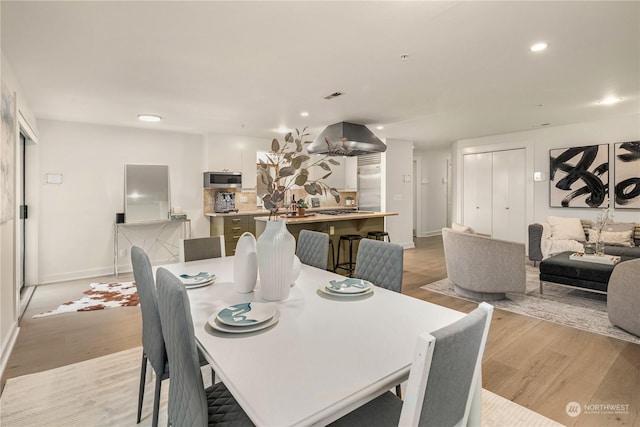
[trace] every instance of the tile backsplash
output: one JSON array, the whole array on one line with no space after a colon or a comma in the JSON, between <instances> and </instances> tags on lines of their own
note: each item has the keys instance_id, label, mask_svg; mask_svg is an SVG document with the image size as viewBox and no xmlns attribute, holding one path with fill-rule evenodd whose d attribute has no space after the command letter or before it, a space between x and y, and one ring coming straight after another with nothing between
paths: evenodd
<instances>
[{"instance_id":1,"label":"tile backsplash","mask_svg":"<svg viewBox=\"0 0 640 427\"><path fill-rule=\"evenodd\" d=\"M356 207L357 195L357 191L339 191L340 197L340 202L336 203L334 197L330 195L320 195L312 196L306 193L304 189L293 190L296 200L303 198L311 208L311 197L317 197L320 201L320 208L337 208ZM261 203L257 199L257 195L256 191L251 191L243 190L241 191L236 191L235 205L239 212L250 212L260 208ZM203 205L205 214L214 212L214 203L216 190L208 189L204 189L203 198ZM353 199L353 205L347 205L347 198Z\"/></svg>"}]
</instances>

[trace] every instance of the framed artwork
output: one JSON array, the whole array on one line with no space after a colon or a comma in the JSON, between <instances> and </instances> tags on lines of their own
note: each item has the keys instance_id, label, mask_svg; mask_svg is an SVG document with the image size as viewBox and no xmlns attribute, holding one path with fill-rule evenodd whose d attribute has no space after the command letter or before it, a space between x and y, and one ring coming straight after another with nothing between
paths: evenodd
<instances>
[{"instance_id":1,"label":"framed artwork","mask_svg":"<svg viewBox=\"0 0 640 427\"><path fill-rule=\"evenodd\" d=\"M634 141L630 142L616 143L614 147L614 208L623 208L640 209L640 141Z\"/></svg>"},{"instance_id":2,"label":"framed artwork","mask_svg":"<svg viewBox=\"0 0 640 427\"><path fill-rule=\"evenodd\" d=\"M2 193L0 201L0 223L4 223L13 219L14 179L14 150L16 139L16 107L14 94L10 91L2 81L0 96L1 108L0 106L1 126L0 149L0 186L2 189Z\"/></svg>"},{"instance_id":3,"label":"framed artwork","mask_svg":"<svg viewBox=\"0 0 640 427\"><path fill-rule=\"evenodd\" d=\"M550 171L549 175L550 185L550 207L604 208L608 207L609 158L608 144L585 146L550 150Z\"/></svg>"}]
</instances>

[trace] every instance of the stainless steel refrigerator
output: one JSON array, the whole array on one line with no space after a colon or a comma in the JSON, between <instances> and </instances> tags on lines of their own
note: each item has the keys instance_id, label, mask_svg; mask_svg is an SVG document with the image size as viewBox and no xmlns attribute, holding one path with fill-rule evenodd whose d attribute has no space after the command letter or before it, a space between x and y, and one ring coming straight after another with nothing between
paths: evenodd
<instances>
[{"instance_id":1,"label":"stainless steel refrigerator","mask_svg":"<svg viewBox=\"0 0 640 427\"><path fill-rule=\"evenodd\" d=\"M381 153L375 153L366 155L358 156L357 160L358 172L357 170L358 210L375 211L381 211L382 176L381 171Z\"/></svg>"}]
</instances>

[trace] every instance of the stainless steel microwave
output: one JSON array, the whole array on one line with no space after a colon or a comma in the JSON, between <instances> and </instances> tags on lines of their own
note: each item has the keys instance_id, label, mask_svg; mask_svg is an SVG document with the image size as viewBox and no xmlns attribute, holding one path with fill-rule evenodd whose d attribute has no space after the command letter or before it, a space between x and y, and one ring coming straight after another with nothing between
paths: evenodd
<instances>
[{"instance_id":1,"label":"stainless steel microwave","mask_svg":"<svg viewBox=\"0 0 640 427\"><path fill-rule=\"evenodd\" d=\"M204 172L203 174L204 188L242 188L242 176L241 172Z\"/></svg>"}]
</instances>

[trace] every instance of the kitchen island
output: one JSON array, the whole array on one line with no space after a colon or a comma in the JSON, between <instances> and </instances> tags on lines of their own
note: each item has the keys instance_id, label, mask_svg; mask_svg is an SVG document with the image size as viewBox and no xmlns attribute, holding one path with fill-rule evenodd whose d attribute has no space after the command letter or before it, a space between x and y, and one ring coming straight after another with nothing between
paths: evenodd
<instances>
[{"instance_id":1,"label":"kitchen island","mask_svg":"<svg viewBox=\"0 0 640 427\"><path fill-rule=\"evenodd\" d=\"M380 231L384 230L384 217L398 215L398 213L392 212L382 212L347 210L342 211L334 211L330 214L320 211L311 213L303 217L293 216L289 216L285 214L279 215L276 218L285 222L290 233L297 239L301 230L307 230L323 232L328 234L337 254L340 235L351 234L360 234L364 239L369 231ZM255 223L256 237L259 237L264 230L269 219L268 216L255 217ZM333 260L331 259L333 255L330 250L328 265L327 268L333 268ZM345 261L344 253L348 254L344 246L341 251L341 262Z\"/></svg>"}]
</instances>

